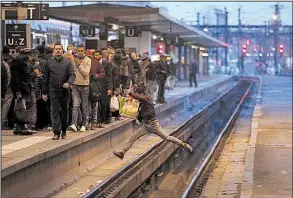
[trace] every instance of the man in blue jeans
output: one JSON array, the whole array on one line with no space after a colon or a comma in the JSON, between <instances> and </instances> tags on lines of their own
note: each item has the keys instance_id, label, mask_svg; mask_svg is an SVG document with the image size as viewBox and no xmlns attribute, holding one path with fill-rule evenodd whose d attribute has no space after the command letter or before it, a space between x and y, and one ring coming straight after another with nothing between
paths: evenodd
<instances>
[{"instance_id":1,"label":"man in blue jeans","mask_svg":"<svg viewBox=\"0 0 293 198\"><path fill-rule=\"evenodd\" d=\"M82 122L81 125L80 132L85 132L87 123L88 111L89 90L90 76L91 63L91 59L86 56L85 55L85 48L82 44L77 47L78 54L78 58L74 59L75 65L75 73L76 77L74 83L73 81L72 90L73 109L72 112L72 125L68 128L72 131L76 132L77 130L77 126L78 112L81 105Z\"/></svg>"}]
</instances>

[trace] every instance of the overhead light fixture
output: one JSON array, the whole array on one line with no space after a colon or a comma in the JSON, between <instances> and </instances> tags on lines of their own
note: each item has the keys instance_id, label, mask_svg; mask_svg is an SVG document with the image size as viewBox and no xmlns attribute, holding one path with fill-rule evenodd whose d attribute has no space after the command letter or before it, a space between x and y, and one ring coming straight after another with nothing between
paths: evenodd
<instances>
[{"instance_id":1,"label":"overhead light fixture","mask_svg":"<svg viewBox=\"0 0 293 198\"><path fill-rule=\"evenodd\" d=\"M157 37L156 35L152 35L154 36L152 37L154 40L158 38Z\"/></svg>"},{"instance_id":2,"label":"overhead light fixture","mask_svg":"<svg viewBox=\"0 0 293 198\"><path fill-rule=\"evenodd\" d=\"M162 41L165 39L161 38L161 42Z\"/></svg>"},{"instance_id":3,"label":"overhead light fixture","mask_svg":"<svg viewBox=\"0 0 293 198\"><path fill-rule=\"evenodd\" d=\"M119 26L114 24L112 27L112 30L118 30L119 28Z\"/></svg>"}]
</instances>

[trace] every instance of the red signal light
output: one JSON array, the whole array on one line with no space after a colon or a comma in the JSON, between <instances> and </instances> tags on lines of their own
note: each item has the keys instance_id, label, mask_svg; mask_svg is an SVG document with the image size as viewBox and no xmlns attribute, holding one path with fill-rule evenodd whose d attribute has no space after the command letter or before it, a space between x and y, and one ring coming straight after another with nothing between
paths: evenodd
<instances>
[{"instance_id":1,"label":"red signal light","mask_svg":"<svg viewBox=\"0 0 293 198\"><path fill-rule=\"evenodd\" d=\"M158 43L157 48L157 54L164 54L165 49L165 45L162 43Z\"/></svg>"},{"instance_id":2,"label":"red signal light","mask_svg":"<svg viewBox=\"0 0 293 198\"><path fill-rule=\"evenodd\" d=\"M279 47L279 51L280 55L283 55L284 51L284 46L281 44Z\"/></svg>"}]
</instances>

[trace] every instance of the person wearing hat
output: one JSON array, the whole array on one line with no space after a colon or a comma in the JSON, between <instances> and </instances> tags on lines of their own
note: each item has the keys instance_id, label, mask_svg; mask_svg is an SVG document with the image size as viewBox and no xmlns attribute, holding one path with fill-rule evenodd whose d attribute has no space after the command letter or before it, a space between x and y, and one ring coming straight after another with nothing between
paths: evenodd
<instances>
[{"instance_id":1,"label":"person wearing hat","mask_svg":"<svg viewBox=\"0 0 293 198\"><path fill-rule=\"evenodd\" d=\"M33 49L25 48L20 51L20 55L15 59L11 63L11 88L14 98L16 99L15 102L18 106L14 108L19 110L16 117L15 122L14 128L13 130L14 134L31 134L36 133L35 129L36 119L36 98L35 94L36 82L37 78L41 77L41 73L38 67L38 62L37 64L38 56L38 51ZM25 106L19 109L19 106L21 103ZM21 114L21 118L19 117Z\"/></svg>"},{"instance_id":2,"label":"person wearing hat","mask_svg":"<svg viewBox=\"0 0 293 198\"><path fill-rule=\"evenodd\" d=\"M71 61L64 58L63 55L63 48L62 44L55 44L54 49L55 57L49 60L45 66L43 85L42 92L43 90L42 96L43 100L47 101L48 96L47 94L49 93L51 104L51 110L52 126L54 135L52 140L59 140L61 134L61 139L65 139L66 135L66 131L68 126L68 119L69 107L70 93L69 89L75 80L76 76L74 67Z\"/></svg>"},{"instance_id":3,"label":"person wearing hat","mask_svg":"<svg viewBox=\"0 0 293 198\"><path fill-rule=\"evenodd\" d=\"M138 87L136 91L136 93L130 93L129 95L140 102L139 107L139 109L137 119L140 123L141 122L143 121L143 125L128 139L128 141L124 147L121 151L114 151L113 154L118 157L118 158L123 159L125 154L130 148L136 140L137 140L144 135L151 133L156 135L162 138L167 141L174 143L180 146L181 147L186 148L190 153L194 150L193 149L189 144L183 142L177 138L169 135L163 130L156 116L155 109L153 103L152 97L147 94L146 95L145 88L143 87Z\"/></svg>"}]
</instances>

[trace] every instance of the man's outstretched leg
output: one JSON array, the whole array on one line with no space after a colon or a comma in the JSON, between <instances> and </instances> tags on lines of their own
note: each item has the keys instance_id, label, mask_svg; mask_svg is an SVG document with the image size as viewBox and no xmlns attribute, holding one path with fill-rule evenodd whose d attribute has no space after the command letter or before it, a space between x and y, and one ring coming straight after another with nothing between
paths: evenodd
<instances>
[{"instance_id":1,"label":"man's outstretched leg","mask_svg":"<svg viewBox=\"0 0 293 198\"><path fill-rule=\"evenodd\" d=\"M113 154L121 159L123 159L124 155L130 148L134 142L142 136L146 134L148 132L146 128L145 129L145 125L144 125L136 131L128 140L128 141L124 147L121 152L118 152L114 151Z\"/></svg>"},{"instance_id":2,"label":"man's outstretched leg","mask_svg":"<svg viewBox=\"0 0 293 198\"><path fill-rule=\"evenodd\" d=\"M165 132L160 125L158 120L153 120L155 121L152 121L146 126L149 130L152 134L153 133L157 135L163 139L169 141L187 149L190 153L194 150L193 149L189 144L183 142L177 138L173 136L171 136L165 133Z\"/></svg>"}]
</instances>

